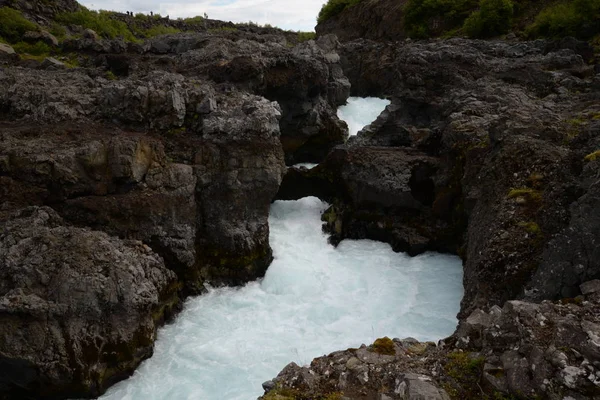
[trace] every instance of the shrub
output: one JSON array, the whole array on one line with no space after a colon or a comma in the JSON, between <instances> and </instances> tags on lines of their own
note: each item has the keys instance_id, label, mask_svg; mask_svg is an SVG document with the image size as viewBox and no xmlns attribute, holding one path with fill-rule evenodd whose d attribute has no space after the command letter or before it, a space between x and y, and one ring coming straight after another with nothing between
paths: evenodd
<instances>
[{"instance_id":1,"label":"shrub","mask_svg":"<svg viewBox=\"0 0 600 400\"><path fill-rule=\"evenodd\" d=\"M347 8L357 4L362 0L330 0L324 5L323 5L318 15L317 22L321 23L339 14Z\"/></svg>"},{"instance_id":2,"label":"shrub","mask_svg":"<svg viewBox=\"0 0 600 400\"><path fill-rule=\"evenodd\" d=\"M160 35L168 34L172 34L182 32L178 29L173 27L161 25L157 25L150 28L142 32L143 36L144 36L148 38Z\"/></svg>"},{"instance_id":3,"label":"shrub","mask_svg":"<svg viewBox=\"0 0 600 400\"><path fill-rule=\"evenodd\" d=\"M20 54L26 54L38 56L47 55L50 53L51 49L46 43L39 41L34 44L23 42L16 43L13 47L15 51Z\"/></svg>"},{"instance_id":4,"label":"shrub","mask_svg":"<svg viewBox=\"0 0 600 400\"><path fill-rule=\"evenodd\" d=\"M196 17L192 17L183 19L183 23L184 22L189 25L200 25L204 23L204 18L201 16L194 16Z\"/></svg>"},{"instance_id":5,"label":"shrub","mask_svg":"<svg viewBox=\"0 0 600 400\"><path fill-rule=\"evenodd\" d=\"M49 32L53 35L58 39L60 40L64 39L67 33L65 27L55 22L53 22L50 27Z\"/></svg>"},{"instance_id":6,"label":"shrub","mask_svg":"<svg viewBox=\"0 0 600 400\"><path fill-rule=\"evenodd\" d=\"M301 31L297 32L297 40L299 43L304 42L311 40L314 40L316 37L316 33L314 32L299 32Z\"/></svg>"},{"instance_id":7,"label":"shrub","mask_svg":"<svg viewBox=\"0 0 600 400\"><path fill-rule=\"evenodd\" d=\"M2 7L0 10L0 36L12 43L19 42L27 31L35 31L39 30L38 25L26 19L21 12L8 7Z\"/></svg>"},{"instance_id":8,"label":"shrub","mask_svg":"<svg viewBox=\"0 0 600 400\"><path fill-rule=\"evenodd\" d=\"M412 38L425 38L431 36L433 33L430 28L432 21L437 20L436 24L440 24L442 29L453 29L461 26L466 19L478 5L478 0L409 0L404 9L404 20L407 32Z\"/></svg>"},{"instance_id":9,"label":"shrub","mask_svg":"<svg viewBox=\"0 0 600 400\"><path fill-rule=\"evenodd\" d=\"M544 9L536 18L534 23L528 27L527 32L529 36L534 37L540 36L553 37L573 36L583 39L589 39L600 33L600 0L575 0L571 1L564 1Z\"/></svg>"},{"instance_id":10,"label":"shrub","mask_svg":"<svg viewBox=\"0 0 600 400\"><path fill-rule=\"evenodd\" d=\"M89 10L82 7L79 11L68 13L62 13L57 16L57 20L64 24L79 25L93 30L101 36L109 39L113 39L117 37L121 37L126 40L131 41L135 41L135 37L126 24L120 21L111 18L111 12L102 11L98 12Z\"/></svg>"},{"instance_id":11,"label":"shrub","mask_svg":"<svg viewBox=\"0 0 600 400\"><path fill-rule=\"evenodd\" d=\"M480 10L472 13L466 20L463 27L466 34L472 38L486 38L500 35L506 33L510 30L512 24L513 10L513 3L509 0L481 0L480 5Z\"/></svg>"}]
</instances>

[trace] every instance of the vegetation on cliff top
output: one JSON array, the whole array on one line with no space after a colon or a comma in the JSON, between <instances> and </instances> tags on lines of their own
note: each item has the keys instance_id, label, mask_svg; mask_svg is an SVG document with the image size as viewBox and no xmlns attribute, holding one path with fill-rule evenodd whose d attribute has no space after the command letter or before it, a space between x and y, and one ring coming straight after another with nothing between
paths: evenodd
<instances>
[{"instance_id":1,"label":"vegetation on cliff top","mask_svg":"<svg viewBox=\"0 0 600 400\"><path fill-rule=\"evenodd\" d=\"M339 14L347 8L355 5L361 2L363 0L329 0L326 4L322 6L317 19L318 23L321 23Z\"/></svg>"},{"instance_id":2,"label":"vegetation on cliff top","mask_svg":"<svg viewBox=\"0 0 600 400\"><path fill-rule=\"evenodd\" d=\"M488 38L512 32L518 32L524 38L573 36L585 40L600 36L600 0L563 0L543 2L534 0L517 1L513 0L408 0L404 8L404 22L407 35L414 38L425 38L439 36L465 35L472 38ZM339 14L349 7L358 4L361 0L329 0L322 8L318 16L319 24Z\"/></svg>"},{"instance_id":3,"label":"vegetation on cliff top","mask_svg":"<svg viewBox=\"0 0 600 400\"><path fill-rule=\"evenodd\" d=\"M600 0L564 0L546 5L537 1L485 0L408 0L404 10L405 25L409 36L418 38L461 33L473 38L487 38L518 30L520 26L527 26L522 35L529 38L540 37L554 37L573 36L583 39L589 39L600 33L600 25L597 20L600 16Z\"/></svg>"},{"instance_id":4,"label":"vegetation on cliff top","mask_svg":"<svg viewBox=\"0 0 600 400\"><path fill-rule=\"evenodd\" d=\"M0 37L2 37L6 40L13 43L20 41L25 33L29 31L35 31L39 30L37 25L23 17L23 15L18 11L8 7L2 7L0 10Z\"/></svg>"}]
</instances>

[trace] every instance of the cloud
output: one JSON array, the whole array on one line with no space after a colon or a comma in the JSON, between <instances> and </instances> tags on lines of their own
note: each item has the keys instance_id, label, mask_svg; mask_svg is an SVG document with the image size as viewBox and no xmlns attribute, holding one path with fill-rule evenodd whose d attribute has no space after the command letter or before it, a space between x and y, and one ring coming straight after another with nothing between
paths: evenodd
<instances>
[{"instance_id":1,"label":"cloud","mask_svg":"<svg viewBox=\"0 0 600 400\"><path fill-rule=\"evenodd\" d=\"M82 0L82 4L91 9L104 9L124 12L128 11L149 13L151 11L164 15L168 15L172 18L185 17L208 14L209 18L235 22L246 22L251 21L263 24L267 23L286 29L309 31L314 30L317 15L325 0L181 0L169 2L163 2L159 0Z\"/></svg>"}]
</instances>

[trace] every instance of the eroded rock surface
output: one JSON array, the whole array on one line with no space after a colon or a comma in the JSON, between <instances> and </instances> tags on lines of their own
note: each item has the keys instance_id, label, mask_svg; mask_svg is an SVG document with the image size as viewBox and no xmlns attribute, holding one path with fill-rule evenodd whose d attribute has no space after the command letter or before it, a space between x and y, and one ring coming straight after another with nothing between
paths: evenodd
<instances>
[{"instance_id":1,"label":"eroded rock surface","mask_svg":"<svg viewBox=\"0 0 600 400\"><path fill-rule=\"evenodd\" d=\"M97 231L69 226L55 211L48 207L29 207L13 213L4 220L0 232L0 374L0 397L6 399L92 396L100 394L110 384L125 377L143 360L151 355L157 326L179 308L178 282L174 273L165 267L163 259L140 241L122 240Z\"/></svg>"}]
</instances>

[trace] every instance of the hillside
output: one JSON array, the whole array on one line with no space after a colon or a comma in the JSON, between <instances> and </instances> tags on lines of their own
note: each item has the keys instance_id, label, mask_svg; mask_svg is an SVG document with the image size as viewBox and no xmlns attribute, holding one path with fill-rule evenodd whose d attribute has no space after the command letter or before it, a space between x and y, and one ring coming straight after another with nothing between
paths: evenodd
<instances>
[{"instance_id":1,"label":"hillside","mask_svg":"<svg viewBox=\"0 0 600 400\"><path fill-rule=\"evenodd\" d=\"M322 9L316 29L318 34L334 33L342 40L350 40L360 38L379 40L397 40L409 37L417 39L435 37L468 36L474 38L489 38L511 33L522 39L574 36L581 39L599 43L600 25L600 2L596 0L553 1L545 0L510 1L506 0L361 0L330 0Z\"/></svg>"}]
</instances>

